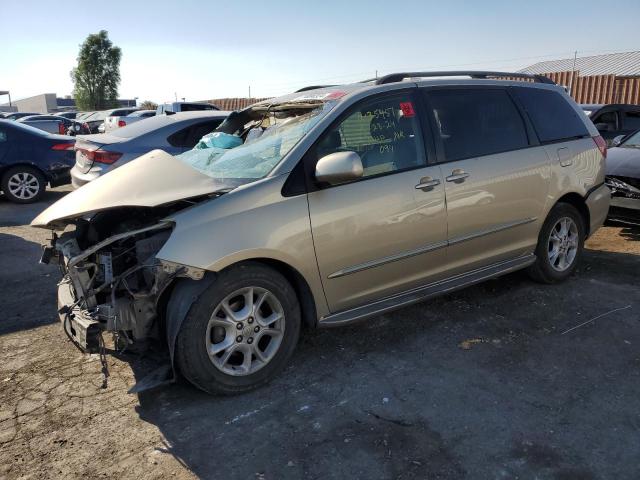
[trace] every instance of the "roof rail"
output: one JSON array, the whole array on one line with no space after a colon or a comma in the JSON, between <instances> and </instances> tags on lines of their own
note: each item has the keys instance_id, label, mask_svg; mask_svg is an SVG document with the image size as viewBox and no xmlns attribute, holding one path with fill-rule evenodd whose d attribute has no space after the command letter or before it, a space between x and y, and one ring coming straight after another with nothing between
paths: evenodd
<instances>
[{"instance_id":1,"label":"roof rail","mask_svg":"<svg viewBox=\"0 0 640 480\"><path fill-rule=\"evenodd\" d=\"M297 90L294 93L302 92L312 90L324 88L333 87L337 85L312 85L310 86L304 87Z\"/></svg>"},{"instance_id":2,"label":"roof rail","mask_svg":"<svg viewBox=\"0 0 640 480\"><path fill-rule=\"evenodd\" d=\"M401 81L407 78L416 77L434 77L457 76L467 76L476 79L486 79L500 77L505 77L529 79L537 83L556 84L550 79L543 75L508 72L480 71L434 71L430 72L404 72L394 73L383 76L376 80L377 85L392 83Z\"/></svg>"}]
</instances>

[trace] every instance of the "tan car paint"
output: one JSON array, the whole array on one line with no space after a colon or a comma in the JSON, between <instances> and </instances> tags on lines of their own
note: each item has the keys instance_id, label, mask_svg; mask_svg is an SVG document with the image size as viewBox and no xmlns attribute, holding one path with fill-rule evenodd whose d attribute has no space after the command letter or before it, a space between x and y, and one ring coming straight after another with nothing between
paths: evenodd
<instances>
[{"instance_id":1,"label":"tan car paint","mask_svg":"<svg viewBox=\"0 0 640 480\"><path fill-rule=\"evenodd\" d=\"M171 236L156 256L160 259L213 271L219 271L232 264L249 259L268 259L281 262L296 270L305 279L313 294L318 316L323 316L329 313L318 271L311 232L306 194L283 198L281 191L287 175L275 177L269 177L241 187L229 193L168 218L177 224Z\"/></svg>"},{"instance_id":2,"label":"tan car paint","mask_svg":"<svg viewBox=\"0 0 640 480\"><path fill-rule=\"evenodd\" d=\"M549 188L550 166L544 147L533 147L518 150L441 164L445 178L460 169L470 175L458 183L451 181L445 181L447 204L449 270L454 273L481 267L492 263L530 253L534 251Z\"/></svg>"},{"instance_id":3,"label":"tan car paint","mask_svg":"<svg viewBox=\"0 0 640 480\"><path fill-rule=\"evenodd\" d=\"M413 287L441 277L446 266L446 212L443 182L437 165L355 182L313 192L308 195L312 230L318 264L330 309L334 312ZM414 187L426 176L441 180L441 184L428 191L418 190ZM377 266L366 264L373 261ZM399 255L404 258L392 258Z\"/></svg>"}]
</instances>

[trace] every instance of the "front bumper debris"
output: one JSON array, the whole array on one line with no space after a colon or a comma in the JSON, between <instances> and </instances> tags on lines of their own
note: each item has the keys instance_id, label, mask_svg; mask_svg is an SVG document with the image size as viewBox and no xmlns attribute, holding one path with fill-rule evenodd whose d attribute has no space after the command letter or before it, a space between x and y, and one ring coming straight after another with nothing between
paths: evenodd
<instances>
[{"instance_id":1,"label":"front bumper debris","mask_svg":"<svg viewBox=\"0 0 640 480\"><path fill-rule=\"evenodd\" d=\"M73 343L82 351L86 353L98 353L100 346L100 336L103 330L100 323L92 318L88 313L77 306L77 302L69 282L61 282L58 287L58 314L64 331Z\"/></svg>"},{"instance_id":2,"label":"front bumper debris","mask_svg":"<svg viewBox=\"0 0 640 480\"><path fill-rule=\"evenodd\" d=\"M158 299L174 278L183 277L200 280L205 271L159 260L155 256L170 235L171 225L165 222L113 235L83 250L79 246L76 232L68 232L58 237L54 235L51 246L44 246L41 263L60 263L64 276L58 287L58 312L64 331L77 347L87 353L98 353L103 349L102 332L113 332L116 345L128 345L140 340L161 337L156 320Z\"/></svg>"}]
</instances>

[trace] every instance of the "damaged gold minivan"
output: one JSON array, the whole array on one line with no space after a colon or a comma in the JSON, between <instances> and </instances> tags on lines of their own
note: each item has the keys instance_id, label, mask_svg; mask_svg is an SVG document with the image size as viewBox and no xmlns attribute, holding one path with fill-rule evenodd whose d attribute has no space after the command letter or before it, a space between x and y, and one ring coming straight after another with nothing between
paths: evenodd
<instances>
[{"instance_id":1,"label":"damaged gold minivan","mask_svg":"<svg viewBox=\"0 0 640 480\"><path fill-rule=\"evenodd\" d=\"M542 76L488 72L412 72L395 74L362 83L304 90L233 113L192 151L173 157L157 149L65 196L34 219L32 225L55 230L51 245L45 247L42 261L59 262L63 272L58 294L58 310L64 330L85 352L99 350L103 331L114 332L126 344L160 338L169 351L173 368L198 387L210 393L240 393L266 383L284 367L293 352L303 323L315 327L343 325L526 267L534 279L551 284L565 279L574 271L586 239L606 218L610 194L604 183L605 144L595 128L561 87Z\"/></svg>"}]
</instances>

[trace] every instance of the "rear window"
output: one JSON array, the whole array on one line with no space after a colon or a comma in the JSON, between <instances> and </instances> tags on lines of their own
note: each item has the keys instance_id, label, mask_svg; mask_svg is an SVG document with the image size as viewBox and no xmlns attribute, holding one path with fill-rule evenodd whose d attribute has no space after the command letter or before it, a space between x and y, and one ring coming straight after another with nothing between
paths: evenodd
<instances>
[{"instance_id":1,"label":"rear window","mask_svg":"<svg viewBox=\"0 0 640 480\"><path fill-rule=\"evenodd\" d=\"M185 103L180 105L180 111L184 112L191 111L214 110L218 110L215 106L207 104L187 104Z\"/></svg>"},{"instance_id":2,"label":"rear window","mask_svg":"<svg viewBox=\"0 0 640 480\"><path fill-rule=\"evenodd\" d=\"M629 111L624 113L624 117L623 124L625 130L635 130L640 129L640 111Z\"/></svg>"},{"instance_id":3,"label":"rear window","mask_svg":"<svg viewBox=\"0 0 640 480\"><path fill-rule=\"evenodd\" d=\"M43 137L49 136L48 132L22 123L16 122L11 122L11 128L15 130L20 130L26 133Z\"/></svg>"},{"instance_id":4,"label":"rear window","mask_svg":"<svg viewBox=\"0 0 640 480\"><path fill-rule=\"evenodd\" d=\"M428 96L445 152L446 159L450 161L499 153L524 148L529 145L528 138L523 120L518 110L506 91L499 89L465 89L463 90L445 90L429 92Z\"/></svg>"},{"instance_id":5,"label":"rear window","mask_svg":"<svg viewBox=\"0 0 640 480\"><path fill-rule=\"evenodd\" d=\"M567 101L560 93L544 89L515 87L514 91L532 122L541 143L560 141L575 138L589 136L587 128L583 120Z\"/></svg>"}]
</instances>

